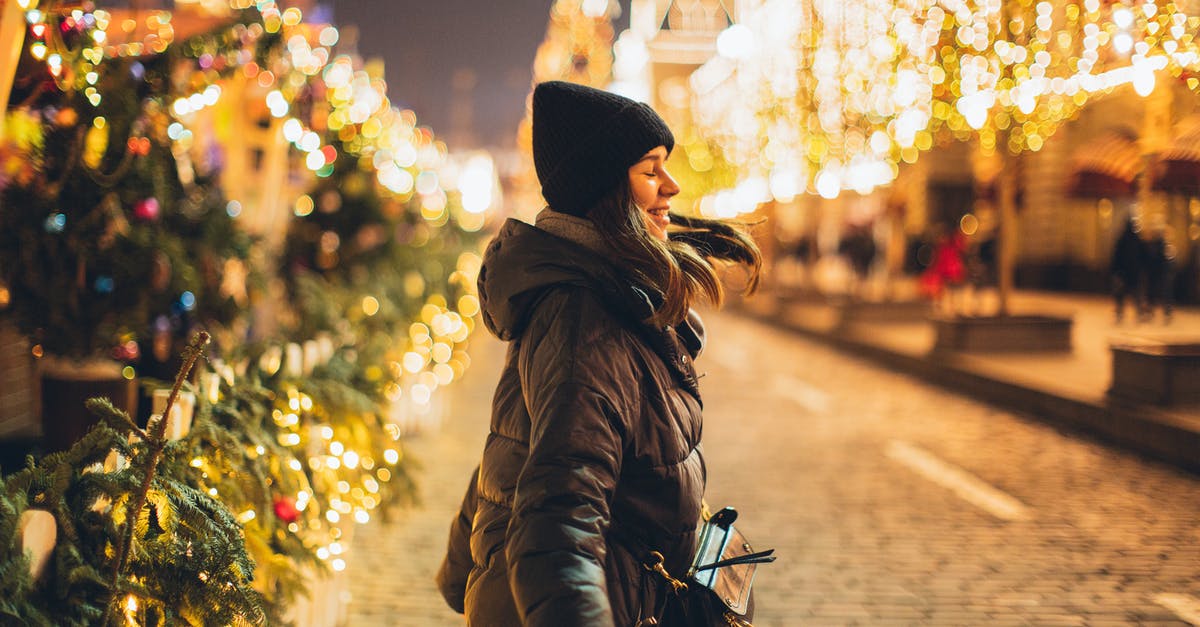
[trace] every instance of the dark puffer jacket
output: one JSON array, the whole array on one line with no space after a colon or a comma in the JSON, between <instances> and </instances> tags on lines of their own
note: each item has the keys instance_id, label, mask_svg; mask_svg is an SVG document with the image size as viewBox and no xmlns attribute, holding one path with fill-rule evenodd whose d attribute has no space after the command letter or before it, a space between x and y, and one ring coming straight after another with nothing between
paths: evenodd
<instances>
[{"instance_id":1,"label":"dark puffer jacket","mask_svg":"<svg viewBox=\"0 0 1200 627\"><path fill-rule=\"evenodd\" d=\"M642 323L653 310L654 297L625 280L612 264L584 247L511 219L488 248L479 281L487 328L510 344L493 403L491 426L480 466L472 476L459 517L451 525L448 553L436 580L447 602L476 626L630 626L653 611L663 593L661 584L640 565L648 549L663 552L669 572L683 574L692 555L706 477L701 450L701 409L693 360L703 341L697 319L674 328L656 328Z\"/></svg>"}]
</instances>

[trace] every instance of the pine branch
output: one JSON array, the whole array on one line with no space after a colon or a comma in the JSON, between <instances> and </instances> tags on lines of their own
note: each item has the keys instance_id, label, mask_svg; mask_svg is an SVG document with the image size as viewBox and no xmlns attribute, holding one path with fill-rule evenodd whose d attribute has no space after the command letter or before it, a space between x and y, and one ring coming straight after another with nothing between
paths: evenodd
<instances>
[{"instance_id":1,"label":"pine branch","mask_svg":"<svg viewBox=\"0 0 1200 627\"><path fill-rule=\"evenodd\" d=\"M203 352L203 348L208 342L210 337L207 332L200 331L193 338L184 354L184 362L177 374L162 416L150 427L146 443L148 447L146 454L147 458L141 488L130 503L127 511L125 531L122 535L117 550L110 579L112 590L118 589L121 577L127 565L129 549L133 542L135 528L145 504L156 473L158 463L166 443L165 434L168 419L180 389ZM109 625L116 602L110 602L105 613L103 624Z\"/></svg>"},{"instance_id":2,"label":"pine branch","mask_svg":"<svg viewBox=\"0 0 1200 627\"><path fill-rule=\"evenodd\" d=\"M148 438L148 434L134 423L131 417L124 411L115 407L110 399L106 397L97 397L86 400L85 404L88 410L117 432L132 432L144 441Z\"/></svg>"}]
</instances>

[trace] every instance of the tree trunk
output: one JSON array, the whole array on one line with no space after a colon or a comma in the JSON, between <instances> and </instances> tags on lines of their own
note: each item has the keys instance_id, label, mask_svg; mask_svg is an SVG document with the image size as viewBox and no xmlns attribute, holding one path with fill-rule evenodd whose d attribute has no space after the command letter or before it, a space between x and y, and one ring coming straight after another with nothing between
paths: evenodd
<instances>
[{"instance_id":1,"label":"tree trunk","mask_svg":"<svg viewBox=\"0 0 1200 627\"><path fill-rule=\"evenodd\" d=\"M1016 158L1003 148L996 148L1001 151L1002 166L998 176L999 205L998 209L997 240L998 316L1010 316L1009 301L1013 289L1015 258L1017 250L1016 197L1017 178L1016 167Z\"/></svg>"}]
</instances>

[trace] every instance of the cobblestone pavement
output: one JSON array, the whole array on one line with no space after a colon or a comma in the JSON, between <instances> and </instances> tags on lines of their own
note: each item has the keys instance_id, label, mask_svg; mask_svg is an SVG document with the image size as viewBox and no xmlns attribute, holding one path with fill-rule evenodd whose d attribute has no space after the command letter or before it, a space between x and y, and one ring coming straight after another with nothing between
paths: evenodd
<instances>
[{"instance_id":1,"label":"cobblestone pavement","mask_svg":"<svg viewBox=\"0 0 1200 627\"><path fill-rule=\"evenodd\" d=\"M790 334L729 314L709 314L710 349L698 361L705 402L710 505L735 505L742 514L740 525L758 547L775 547L780 561L760 569L756 584L759 627L805 625L1180 625L1200 622L1200 482L1198 478L878 368ZM482 443L501 346L480 338L469 378L458 388L443 430L414 439L409 449L422 460L425 505L391 523L369 525L356 536L349 567L353 595L349 625L463 625L462 618L445 609L431 582L444 548L446 530Z\"/></svg>"}]
</instances>

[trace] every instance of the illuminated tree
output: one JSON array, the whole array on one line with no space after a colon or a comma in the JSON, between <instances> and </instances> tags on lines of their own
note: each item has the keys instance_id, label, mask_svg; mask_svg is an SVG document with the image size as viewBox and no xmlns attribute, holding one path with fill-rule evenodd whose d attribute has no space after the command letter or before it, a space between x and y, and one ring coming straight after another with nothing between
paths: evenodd
<instances>
[{"instance_id":1,"label":"illuminated tree","mask_svg":"<svg viewBox=\"0 0 1200 627\"><path fill-rule=\"evenodd\" d=\"M534 85L546 81L561 80L603 89L612 81L613 48L614 35L612 21L620 11L618 4L610 0L555 0L551 8L545 38L538 46L532 69ZM517 130L517 144L522 154L525 166L514 181L513 200L519 212L536 211L543 206L532 158L532 86L526 101L526 113Z\"/></svg>"},{"instance_id":2,"label":"illuminated tree","mask_svg":"<svg viewBox=\"0 0 1200 627\"><path fill-rule=\"evenodd\" d=\"M1199 4L1190 0L1164 4L1120 1L934 0L768 0L746 9L743 23L727 31L728 47L692 81L700 86L696 107L703 131L720 143L742 168L739 179L766 178L773 196L787 198L806 189L831 198L848 189L864 193L893 179L901 162L912 163L939 138L976 141L982 151L999 155L1001 246L1001 312L1006 312L1011 279L1015 184L1012 156L1041 149L1049 136L1091 99L1129 82L1144 97L1169 76L1186 80L1189 89L1200 92Z\"/></svg>"}]
</instances>

